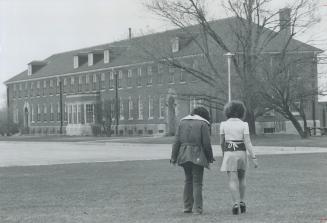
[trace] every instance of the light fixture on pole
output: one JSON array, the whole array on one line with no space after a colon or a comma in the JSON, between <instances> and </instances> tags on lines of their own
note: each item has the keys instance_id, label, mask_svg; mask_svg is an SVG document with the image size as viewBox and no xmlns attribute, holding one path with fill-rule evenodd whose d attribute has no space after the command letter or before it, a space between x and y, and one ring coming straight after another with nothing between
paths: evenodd
<instances>
[{"instance_id":1,"label":"light fixture on pole","mask_svg":"<svg viewBox=\"0 0 327 223\"><path fill-rule=\"evenodd\" d=\"M227 53L223 55L227 56L228 68L228 102L232 101L231 100L231 60L232 56L236 55L234 54L233 54L230 52Z\"/></svg>"}]
</instances>

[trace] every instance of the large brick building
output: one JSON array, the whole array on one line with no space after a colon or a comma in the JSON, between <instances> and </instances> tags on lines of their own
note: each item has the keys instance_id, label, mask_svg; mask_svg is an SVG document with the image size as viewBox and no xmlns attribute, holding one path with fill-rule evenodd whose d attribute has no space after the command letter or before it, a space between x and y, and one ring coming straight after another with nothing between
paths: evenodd
<instances>
[{"instance_id":1,"label":"large brick building","mask_svg":"<svg viewBox=\"0 0 327 223\"><path fill-rule=\"evenodd\" d=\"M112 133L122 135L165 134L174 132L176 120L187 114L198 104L204 104L209 107L214 123L218 123L224 118L221 114L221 103L204 99L215 95L204 82L182 69L167 66L159 60L161 54L170 55L175 58L179 58L192 67L198 67L203 58L194 41L179 30L168 31L91 47L55 54L41 61L33 61L28 64L28 69L6 81L7 89L7 100L10 116L14 122L18 123L23 131L33 134L56 134L62 132L69 135L90 135L95 133L100 127L110 123ZM270 112L257 122L258 132L278 131L287 132L295 131L288 127L287 121ZM228 25L236 19L234 17L213 22L213 28L225 38L229 39ZM291 45L299 52L311 53L313 58L320 50L293 39ZM217 64L223 72L227 73L226 57L222 56L227 52L217 52ZM321 115L320 110L316 108L312 116L318 126ZM267 48L266 53L275 52L278 45L278 39ZM312 115L312 107L308 106L307 112ZM116 130L117 117L119 124ZM315 70L316 76L316 66L310 72ZM226 98L225 94L222 98Z\"/></svg>"}]
</instances>

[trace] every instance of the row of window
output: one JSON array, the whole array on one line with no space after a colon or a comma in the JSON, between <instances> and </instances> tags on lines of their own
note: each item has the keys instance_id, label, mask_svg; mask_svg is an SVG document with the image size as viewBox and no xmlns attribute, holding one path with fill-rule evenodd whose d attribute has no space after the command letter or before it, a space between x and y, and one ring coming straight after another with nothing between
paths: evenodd
<instances>
[{"instance_id":1,"label":"row of window","mask_svg":"<svg viewBox=\"0 0 327 223\"><path fill-rule=\"evenodd\" d=\"M119 103L119 110L118 112L120 121L126 119L131 120L136 119L143 120L145 110L147 110L147 119L154 119L155 115L155 111L158 111L158 118L164 118L166 113L166 109L165 98L164 96L155 97L151 96L144 98L140 96L133 100L130 96L127 100L120 98ZM63 121L67 122L71 124L78 124L93 123L95 122L96 106L95 104L65 104L63 107L64 113L63 117ZM32 105L27 115L29 115L29 119L32 123L37 122L41 122L54 121L61 122L61 117L60 104L55 105L51 103L50 105L44 104L40 104ZM102 104L102 111L101 113L104 117L106 110L109 111L111 119L115 120L116 117L115 112L115 104L113 100L108 105ZM18 108L14 108L14 112L13 116L14 122L18 123Z\"/></svg>"},{"instance_id":2,"label":"row of window","mask_svg":"<svg viewBox=\"0 0 327 223\"><path fill-rule=\"evenodd\" d=\"M151 86L153 83L154 66L147 66L146 69L140 67L136 69L132 69L106 72L107 73L93 74L84 74L72 77L63 77L62 89L64 93L70 93L88 91L93 91L107 88L110 90L114 90L117 80L117 87L120 89L124 87L131 88L134 86L141 87L145 85L145 81L147 86ZM60 82L58 78L55 78L47 80L32 81L13 85L13 96L15 97L40 96L51 95L60 93ZM180 69L169 67L167 81L168 84L181 83L186 83L186 78L187 72L182 69ZM162 64L158 64L156 72L156 84L163 84L164 78L164 67ZM190 75L190 81L196 81L197 79L194 75ZM195 62L192 66L197 66Z\"/></svg>"}]
</instances>

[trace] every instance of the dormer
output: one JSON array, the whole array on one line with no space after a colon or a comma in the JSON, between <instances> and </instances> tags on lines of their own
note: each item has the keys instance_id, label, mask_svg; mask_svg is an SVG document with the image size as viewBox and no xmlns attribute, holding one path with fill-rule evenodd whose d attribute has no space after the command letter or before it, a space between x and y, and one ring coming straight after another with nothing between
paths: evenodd
<instances>
[{"instance_id":1,"label":"dormer","mask_svg":"<svg viewBox=\"0 0 327 223\"><path fill-rule=\"evenodd\" d=\"M46 65L46 62L42 61L33 61L29 63L28 66L28 76L30 76L35 73L39 70Z\"/></svg>"},{"instance_id":2,"label":"dormer","mask_svg":"<svg viewBox=\"0 0 327 223\"><path fill-rule=\"evenodd\" d=\"M81 66L86 62L88 61L88 52L80 52L76 54L75 54L73 58L73 65L74 69L75 69Z\"/></svg>"},{"instance_id":3,"label":"dormer","mask_svg":"<svg viewBox=\"0 0 327 223\"><path fill-rule=\"evenodd\" d=\"M104 50L103 55L104 53L104 63L107 64L105 63L110 63L110 53L109 49L105 49L107 50Z\"/></svg>"},{"instance_id":4,"label":"dormer","mask_svg":"<svg viewBox=\"0 0 327 223\"><path fill-rule=\"evenodd\" d=\"M88 66L92 66L93 64L93 53L91 52L89 53L88 54Z\"/></svg>"},{"instance_id":5,"label":"dormer","mask_svg":"<svg viewBox=\"0 0 327 223\"><path fill-rule=\"evenodd\" d=\"M180 48L180 44L179 41L180 43L179 37L176 37L172 39L171 42L172 52L174 53L178 52Z\"/></svg>"}]
</instances>

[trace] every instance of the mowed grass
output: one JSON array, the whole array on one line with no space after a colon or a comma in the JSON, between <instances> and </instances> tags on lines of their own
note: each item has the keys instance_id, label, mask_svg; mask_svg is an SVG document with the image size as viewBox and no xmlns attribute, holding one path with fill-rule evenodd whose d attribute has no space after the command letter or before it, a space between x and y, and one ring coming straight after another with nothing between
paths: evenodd
<instances>
[{"instance_id":1,"label":"mowed grass","mask_svg":"<svg viewBox=\"0 0 327 223\"><path fill-rule=\"evenodd\" d=\"M326 200L327 188L327 154L287 155L259 156L260 167L256 169L250 168L247 181L248 185L247 194L248 213L234 217L231 213L231 200L227 185L227 178L225 174L218 171L218 166L221 162L220 157L211 169L205 171L204 182L204 213L201 217L182 213L182 196L184 176L182 168L170 166L168 160L150 161L140 161L105 163L76 164L47 166L13 167L0 168L0 223L19 222L28 223L49 222L53 223L76 222L108 223L141 222L157 223L178 222L240 222L244 223L261 222L273 222L298 223L318 222L327 217L327 204Z\"/></svg>"}]
</instances>

